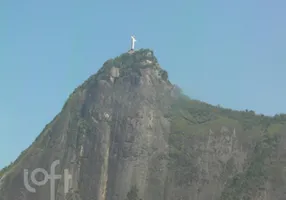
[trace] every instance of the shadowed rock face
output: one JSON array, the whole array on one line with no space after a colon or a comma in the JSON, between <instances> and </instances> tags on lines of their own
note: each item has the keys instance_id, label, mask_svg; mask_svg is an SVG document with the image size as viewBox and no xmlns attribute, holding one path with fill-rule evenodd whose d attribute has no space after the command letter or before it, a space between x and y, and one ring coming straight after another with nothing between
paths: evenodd
<instances>
[{"instance_id":1,"label":"shadowed rock face","mask_svg":"<svg viewBox=\"0 0 286 200\"><path fill-rule=\"evenodd\" d=\"M28 149L24 151L14 163L1 172L0 187L0 200L53 200L51 194L52 189L50 180L43 186L36 186L30 179L32 171L37 168L44 168L50 175L52 162L59 160L59 164L55 168L55 175L62 175L61 179L55 181L54 190L55 200L125 200L130 189L135 185L138 189L138 197L144 200L231 200L248 199L252 200L285 199L284 189L286 185L284 177L285 147L285 129L286 119L285 115L278 115L272 118L256 115L252 112L239 112L213 106L190 99L181 94L179 90L169 82L167 72L160 67L152 51L147 49L142 49L131 53L126 53L116 58L106 61L98 73L92 76L72 93L60 113L45 128ZM35 193L28 191L24 183L24 169L28 169L30 186L36 189ZM65 183L65 169L71 174L71 180ZM43 180L43 176L40 172L36 177L38 181Z\"/></svg>"}]
</instances>

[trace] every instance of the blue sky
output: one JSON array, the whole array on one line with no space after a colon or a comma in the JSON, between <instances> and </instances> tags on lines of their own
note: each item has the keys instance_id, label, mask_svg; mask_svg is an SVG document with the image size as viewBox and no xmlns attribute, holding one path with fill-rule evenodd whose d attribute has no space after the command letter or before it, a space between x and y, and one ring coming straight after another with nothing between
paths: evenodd
<instances>
[{"instance_id":1,"label":"blue sky","mask_svg":"<svg viewBox=\"0 0 286 200\"><path fill-rule=\"evenodd\" d=\"M18 156L20 152L29 146L44 127L59 112L70 93L85 80L99 69L106 60L125 52L129 49L131 34L135 34L137 38L136 48L149 48L153 49L162 67L167 70L171 81L177 84L191 97L205 101L213 104L240 110L249 109L269 115L282 112L286 113L286 58L285 54L286 50L286 0L242 0L238 1L220 0L212 1L208 0L180 0L176 1L156 0L135 1L125 0L118 1L88 0L83 1L65 0L58 1L54 0L45 1L33 0L20 1L12 0L0 0L0 7L0 127L1 133L0 154L0 168L8 164Z\"/></svg>"}]
</instances>

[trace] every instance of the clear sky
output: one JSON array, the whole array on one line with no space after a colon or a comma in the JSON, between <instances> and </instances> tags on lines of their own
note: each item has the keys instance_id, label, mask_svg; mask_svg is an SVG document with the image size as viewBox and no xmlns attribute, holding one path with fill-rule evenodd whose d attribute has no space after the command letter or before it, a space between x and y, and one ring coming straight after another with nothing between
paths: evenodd
<instances>
[{"instance_id":1,"label":"clear sky","mask_svg":"<svg viewBox=\"0 0 286 200\"><path fill-rule=\"evenodd\" d=\"M107 1L99 0L50 0L46 1L34 0L0 0L0 128L1 132L0 149L0 168L10 163L26 148L30 145L43 129L61 109L68 96L79 85L91 75L97 72L105 61L127 51L130 45L130 35L134 33L137 38L136 48L149 48L153 49L162 67L167 70L171 81L177 84L191 97L205 101L215 105L219 104L225 107L241 110L249 109L269 115L286 111L286 0L241 0L237 1L223 0L180 0L176 1L166 0L146 0L142 1L120 0Z\"/></svg>"}]
</instances>

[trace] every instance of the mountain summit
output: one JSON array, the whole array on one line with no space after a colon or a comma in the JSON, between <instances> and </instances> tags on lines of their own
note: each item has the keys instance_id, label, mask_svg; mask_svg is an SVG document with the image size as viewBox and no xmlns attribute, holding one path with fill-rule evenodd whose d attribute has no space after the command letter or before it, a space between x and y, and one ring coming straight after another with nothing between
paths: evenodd
<instances>
[{"instance_id":1,"label":"mountain summit","mask_svg":"<svg viewBox=\"0 0 286 200\"><path fill-rule=\"evenodd\" d=\"M82 84L72 93L60 112L44 129L29 148L20 155L15 162L0 172L0 200L160 200L252 200L285 199L286 179L284 168L286 157L285 143L286 115L278 115L271 117L257 115L252 111L235 111L214 106L191 99L181 93L179 89L168 80L168 73L161 68L153 52L147 48L123 54L118 57L106 61L101 69Z\"/></svg>"}]
</instances>

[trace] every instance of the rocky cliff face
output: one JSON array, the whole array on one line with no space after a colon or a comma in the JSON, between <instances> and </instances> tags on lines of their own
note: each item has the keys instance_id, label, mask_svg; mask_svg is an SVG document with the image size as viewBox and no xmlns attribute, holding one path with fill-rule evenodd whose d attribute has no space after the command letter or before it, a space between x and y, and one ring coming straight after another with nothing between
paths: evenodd
<instances>
[{"instance_id":1,"label":"rocky cliff face","mask_svg":"<svg viewBox=\"0 0 286 200\"><path fill-rule=\"evenodd\" d=\"M134 200L138 199L147 200L237 200L244 199L255 200L286 199L285 193L284 164L286 160L285 140L286 120L285 115L278 115L273 118L255 115L252 111L244 112L234 111L213 106L190 99L181 94L176 87L169 82L167 72L161 68L151 50L144 49L131 53L126 53L114 59L107 60L99 71L80 86L72 93L60 113L47 125L43 131L30 147L22 153L15 162L0 173L0 200L54 200L65 200ZM50 180L42 186L35 185L31 179L31 172L37 168L42 168L52 175L51 166L54 161L60 161L55 168L55 175L62 175L61 180L56 180L53 188ZM31 187L35 188L35 192L30 192L24 184L25 170L28 170L28 180ZM38 181L44 180L43 173L38 173L36 177ZM130 190L135 187L139 190L132 197ZM67 179L67 172L71 175L71 180Z\"/></svg>"}]
</instances>

